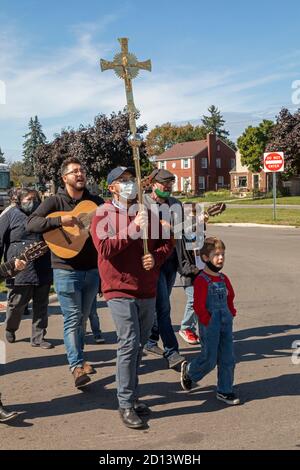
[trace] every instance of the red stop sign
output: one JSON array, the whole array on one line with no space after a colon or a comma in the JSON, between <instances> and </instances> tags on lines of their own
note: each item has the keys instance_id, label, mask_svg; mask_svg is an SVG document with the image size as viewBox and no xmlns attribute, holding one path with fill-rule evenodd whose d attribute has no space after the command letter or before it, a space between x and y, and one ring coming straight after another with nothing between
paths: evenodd
<instances>
[{"instance_id":1,"label":"red stop sign","mask_svg":"<svg viewBox=\"0 0 300 470\"><path fill-rule=\"evenodd\" d=\"M284 159L283 152L270 152L264 154L264 171L269 172L274 172L283 171L284 169Z\"/></svg>"}]
</instances>

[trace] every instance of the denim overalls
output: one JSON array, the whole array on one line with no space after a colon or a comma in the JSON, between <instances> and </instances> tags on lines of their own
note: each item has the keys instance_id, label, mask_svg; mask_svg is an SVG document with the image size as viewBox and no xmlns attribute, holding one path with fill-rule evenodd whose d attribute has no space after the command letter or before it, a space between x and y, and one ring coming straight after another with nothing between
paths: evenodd
<instances>
[{"instance_id":1,"label":"denim overalls","mask_svg":"<svg viewBox=\"0 0 300 470\"><path fill-rule=\"evenodd\" d=\"M207 327L200 323L201 353L194 359L190 363L187 371L189 376L194 382L198 382L218 365L218 377L217 392L228 394L233 392L233 384L235 363L233 349L233 345L232 326L233 318L227 303L227 290L223 274L220 274L221 282L212 282L203 270L199 275L203 277L208 284L208 290L206 303L206 307L212 317Z\"/></svg>"}]
</instances>

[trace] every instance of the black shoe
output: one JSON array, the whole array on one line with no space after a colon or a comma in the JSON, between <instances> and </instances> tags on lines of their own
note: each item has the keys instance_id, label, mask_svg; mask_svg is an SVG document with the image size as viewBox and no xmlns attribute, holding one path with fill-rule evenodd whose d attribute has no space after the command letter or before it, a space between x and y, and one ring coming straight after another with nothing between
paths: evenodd
<instances>
[{"instance_id":1,"label":"black shoe","mask_svg":"<svg viewBox=\"0 0 300 470\"><path fill-rule=\"evenodd\" d=\"M240 403L240 399L233 393L228 394L217 392L216 397L219 400L224 402L229 405L239 405Z\"/></svg>"},{"instance_id":2,"label":"black shoe","mask_svg":"<svg viewBox=\"0 0 300 470\"><path fill-rule=\"evenodd\" d=\"M141 402L138 400L136 400L133 407L136 413L141 416L145 416L150 414L151 412L150 408L148 407L146 403Z\"/></svg>"},{"instance_id":3,"label":"black shoe","mask_svg":"<svg viewBox=\"0 0 300 470\"><path fill-rule=\"evenodd\" d=\"M183 361L181 365L181 384L182 388L186 391L190 391L192 388L192 381L188 375L187 370L187 365L188 365L187 361Z\"/></svg>"},{"instance_id":4,"label":"black shoe","mask_svg":"<svg viewBox=\"0 0 300 470\"><path fill-rule=\"evenodd\" d=\"M144 427L144 424L134 409L135 408L119 408L119 412L122 420L125 425L127 427L136 429Z\"/></svg>"},{"instance_id":5,"label":"black shoe","mask_svg":"<svg viewBox=\"0 0 300 470\"><path fill-rule=\"evenodd\" d=\"M14 343L16 338L15 333L7 330L6 333L6 340L10 343Z\"/></svg>"},{"instance_id":6,"label":"black shoe","mask_svg":"<svg viewBox=\"0 0 300 470\"><path fill-rule=\"evenodd\" d=\"M101 344L105 343L105 339L103 337L101 333L94 335L94 340L96 344Z\"/></svg>"},{"instance_id":7,"label":"black shoe","mask_svg":"<svg viewBox=\"0 0 300 470\"><path fill-rule=\"evenodd\" d=\"M158 357L163 357L164 355L164 350L162 349L157 345L153 345L149 346L150 345L145 345L144 347L144 351L147 355L149 353Z\"/></svg>"},{"instance_id":8,"label":"black shoe","mask_svg":"<svg viewBox=\"0 0 300 470\"><path fill-rule=\"evenodd\" d=\"M0 401L0 422L6 422L17 417L18 415L18 413L17 412L9 411L3 407L2 403Z\"/></svg>"},{"instance_id":9,"label":"black shoe","mask_svg":"<svg viewBox=\"0 0 300 470\"><path fill-rule=\"evenodd\" d=\"M185 358L178 353L179 352L174 352L172 355L167 358L169 367L171 369L176 369L181 363L185 361Z\"/></svg>"}]
</instances>

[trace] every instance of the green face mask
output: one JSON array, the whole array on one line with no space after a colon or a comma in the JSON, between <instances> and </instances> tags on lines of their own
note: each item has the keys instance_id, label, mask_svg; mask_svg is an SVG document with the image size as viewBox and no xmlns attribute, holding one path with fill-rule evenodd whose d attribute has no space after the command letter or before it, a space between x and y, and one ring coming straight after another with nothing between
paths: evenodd
<instances>
[{"instance_id":1,"label":"green face mask","mask_svg":"<svg viewBox=\"0 0 300 470\"><path fill-rule=\"evenodd\" d=\"M155 193L159 198L166 199L170 197L171 193L170 191L160 191L159 189L155 189Z\"/></svg>"}]
</instances>

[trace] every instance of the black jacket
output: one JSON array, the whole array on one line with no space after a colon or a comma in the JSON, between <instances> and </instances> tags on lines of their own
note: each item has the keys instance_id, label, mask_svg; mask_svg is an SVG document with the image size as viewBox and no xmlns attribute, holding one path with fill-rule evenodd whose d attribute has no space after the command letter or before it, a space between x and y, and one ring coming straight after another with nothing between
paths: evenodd
<instances>
[{"instance_id":1,"label":"black jacket","mask_svg":"<svg viewBox=\"0 0 300 470\"><path fill-rule=\"evenodd\" d=\"M15 257L17 257L31 244L42 239L41 234L29 233L26 228L28 217L22 210L17 207L13 207L2 216L0 220L0 261L3 255L4 261L7 261ZM47 252L45 255L33 261L28 263L25 269L17 273L15 277L14 284L12 280L8 279L6 284L11 287L14 285L44 285L52 282L52 272L50 258L50 252Z\"/></svg>"},{"instance_id":2,"label":"black jacket","mask_svg":"<svg viewBox=\"0 0 300 470\"><path fill-rule=\"evenodd\" d=\"M43 233L59 227L61 226L61 218L59 217L51 218L47 219L46 216L53 212L62 211L70 211L74 209L78 203L84 200L89 200L94 202L98 205L103 204L103 199L98 196L95 196L89 193L87 189L84 190L83 197L79 200L72 199L65 189L60 188L56 195L47 198L29 218L27 225L27 230L34 233ZM57 256L51 252L52 267L56 269L77 270L84 271L97 268L97 252L94 246L91 236L89 236L82 250L74 258L68 259L64 259Z\"/></svg>"}]
</instances>

